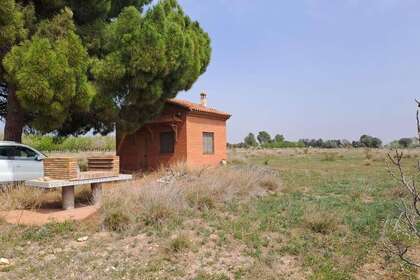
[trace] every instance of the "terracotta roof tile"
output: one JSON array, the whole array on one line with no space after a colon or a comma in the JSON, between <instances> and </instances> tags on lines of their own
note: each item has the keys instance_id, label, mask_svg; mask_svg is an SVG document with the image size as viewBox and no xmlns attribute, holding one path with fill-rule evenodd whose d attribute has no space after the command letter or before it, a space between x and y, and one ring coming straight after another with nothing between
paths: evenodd
<instances>
[{"instance_id":1,"label":"terracotta roof tile","mask_svg":"<svg viewBox=\"0 0 420 280\"><path fill-rule=\"evenodd\" d=\"M185 100L177 99L171 99L167 100L167 104L168 103L180 106L185 108L191 111L198 112L213 114L214 114L230 118L231 116L230 114L213 108L206 107L202 105Z\"/></svg>"}]
</instances>

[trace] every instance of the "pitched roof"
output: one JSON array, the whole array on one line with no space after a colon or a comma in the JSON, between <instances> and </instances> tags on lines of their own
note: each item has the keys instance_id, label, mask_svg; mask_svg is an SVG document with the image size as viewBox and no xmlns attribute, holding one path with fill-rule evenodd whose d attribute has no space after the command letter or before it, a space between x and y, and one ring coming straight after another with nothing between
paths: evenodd
<instances>
[{"instance_id":1,"label":"pitched roof","mask_svg":"<svg viewBox=\"0 0 420 280\"><path fill-rule=\"evenodd\" d=\"M227 119L231 117L232 116L228 113L212 108L207 107L200 104L194 103L186 100L178 99L170 99L166 101L168 102L166 103L177 105L182 107L190 111L194 112L212 114L222 116L227 118Z\"/></svg>"}]
</instances>

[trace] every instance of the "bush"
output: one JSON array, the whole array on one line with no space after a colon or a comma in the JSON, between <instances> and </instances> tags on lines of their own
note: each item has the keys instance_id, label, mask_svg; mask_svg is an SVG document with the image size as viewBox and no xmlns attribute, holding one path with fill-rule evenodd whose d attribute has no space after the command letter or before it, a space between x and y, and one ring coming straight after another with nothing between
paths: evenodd
<instances>
[{"instance_id":1,"label":"bush","mask_svg":"<svg viewBox=\"0 0 420 280\"><path fill-rule=\"evenodd\" d=\"M109 211L104 212L106 213L105 214L103 222L104 226L109 230L114 231L121 232L125 230L130 226L131 222L131 221L130 217L126 214L128 212L121 209L113 209Z\"/></svg>"},{"instance_id":2,"label":"bush","mask_svg":"<svg viewBox=\"0 0 420 280\"><path fill-rule=\"evenodd\" d=\"M131 196L125 193L116 192L115 190L112 190L110 194L103 197L103 202L101 207L102 211L102 223L105 228L111 231L121 232L129 228L133 220L132 213L130 207L126 207L132 204Z\"/></svg>"},{"instance_id":3,"label":"bush","mask_svg":"<svg viewBox=\"0 0 420 280\"><path fill-rule=\"evenodd\" d=\"M175 238L171 240L169 245L169 249L171 252L178 253L187 249L191 247L191 241L186 235L180 234L182 235L179 235Z\"/></svg>"},{"instance_id":4,"label":"bush","mask_svg":"<svg viewBox=\"0 0 420 280\"><path fill-rule=\"evenodd\" d=\"M262 145L263 148L295 148L304 148L305 146L303 142L299 141L300 142L282 141L284 142L273 142Z\"/></svg>"},{"instance_id":5,"label":"bush","mask_svg":"<svg viewBox=\"0 0 420 280\"><path fill-rule=\"evenodd\" d=\"M252 166L245 166L223 167L207 169L189 169L184 165L177 165L168 170L163 170L152 174L143 179L141 187L132 182L125 188L112 189L104 193L102 208L104 227L113 230L125 229L128 223L139 222L146 226L159 226L167 220L181 216L184 211L206 211L214 208L225 207L226 203L233 200L248 199L253 196L260 196L278 188L280 184L279 176L268 169Z\"/></svg>"},{"instance_id":6,"label":"bush","mask_svg":"<svg viewBox=\"0 0 420 280\"><path fill-rule=\"evenodd\" d=\"M190 206L199 210L206 210L211 209L215 207L215 198L211 195L211 190L206 187L199 187L196 189L190 190L190 191L186 193L186 198Z\"/></svg>"},{"instance_id":7,"label":"bush","mask_svg":"<svg viewBox=\"0 0 420 280\"><path fill-rule=\"evenodd\" d=\"M50 136L30 135L24 135L23 139L23 143L28 145L38 150L46 152L58 151L61 152L70 152L93 151L111 151L115 150L115 138L112 136L93 136L71 137L67 137L63 138Z\"/></svg>"},{"instance_id":8,"label":"bush","mask_svg":"<svg viewBox=\"0 0 420 280\"><path fill-rule=\"evenodd\" d=\"M273 179L274 178L267 178L260 181L260 186L269 191L274 191L278 190L279 186L278 181Z\"/></svg>"},{"instance_id":9,"label":"bush","mask_svg":"<svg viewBox=\"0 0 420 280\"><path fill-rule=\"evenodd\" d=\"M304 217L304 221L307 227L312 231L316 233L324 234L325 235L330 233L337 229L337 219L332 214L324 212L318 208L311 208L306 212Z\"/></svg>"}]
</instances>

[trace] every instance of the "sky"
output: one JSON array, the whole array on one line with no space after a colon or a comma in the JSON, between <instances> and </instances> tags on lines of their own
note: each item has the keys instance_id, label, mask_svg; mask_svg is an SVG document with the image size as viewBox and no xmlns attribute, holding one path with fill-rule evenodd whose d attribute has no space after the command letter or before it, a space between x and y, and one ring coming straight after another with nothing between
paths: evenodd
<instances>
[{"instance_id":1,"label":"sky","mask_svg":"<svg viewBox=\"0 0 420 280\"><path fill-rule=\"evenodd\" d=\"M265 130L272 134L284 134L287 139L296 140L303 138L347 139L354 140L365 134L376 136L387 142L397 138L416 135L415 110L414 98L420 98L420 0L199 0L179 0L185 11L192 18L198 21L211 38L213 51L211 63L206 73L202 75L190 91L182 93L178 97L198 102L200 92L204 90L208 93L209 106L229 112L232 116L228 123L228 137L230 142L240 142L250 132Z\"/></svg>"},{"instance_id":2,"label":"sky","mask_svg":"<svg viewBox=\"0 0 420 280\"><path fill-rule=\"evenodd\" d=\"M204 90L208 93L209 106L232 113L232 117L228 123L228 140L232 143L240 142L250 132L265 130L272 134L283 134L287 139L296 140L303 138L347 139L352 140L358 139L363 133L382 138L386 142L398 138L416 135L414 98L420 98L420 0L179 0L186 13L193 19L199 21L204 30L208 32L212 40L212 59L206 73L202 75L191 90L180 93L179 97L198 102L200 92Z\"/></svg>"}]
</instances>

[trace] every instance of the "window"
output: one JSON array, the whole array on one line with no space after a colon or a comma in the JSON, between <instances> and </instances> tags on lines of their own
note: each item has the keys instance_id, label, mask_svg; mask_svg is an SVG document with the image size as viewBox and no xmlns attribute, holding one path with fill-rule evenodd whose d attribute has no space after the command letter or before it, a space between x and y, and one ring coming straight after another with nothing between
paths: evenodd
<instances>
[{"instance_id":1,"label":"window","mask_svg":"<svg viewBox=\"0 0 420 280\"><path fill-rule=\"evenodd\" d=\"M37 153L30 149L25 147L21 147L17 146L15 150L15 157L19 159L35 159L37 155Z\"/></svg>"},{"instance_id":2,"label":"window","mask_svg":"<svg viewBox=\"0 0 420 280\"><path fill-rule=\"evenodd\" d=\"M163 154L170 154L174 153L175 137L175 133L172 131L168 132L164 132L160 133L160 153Z\"/></svg>"},{"instance_id":3,"label":"window","mask_svg":"<svg viewBox=\"0 0 420 280\"><path fill-rule=\"evenodd\" d=\"M0 146L0 159L9 159L14 157L15 150L14 147L10 146Z\"/></svg>"},{"instance_id":4,"label":"window","mask_svg":"<svg viewBox=\"0 0 420 280\"><path fill-rule=\"evenodd\" d=\"M214 154L214 133L210 132L204 132L203 135L203 154Z\"/></svg>"}]
</instances>

